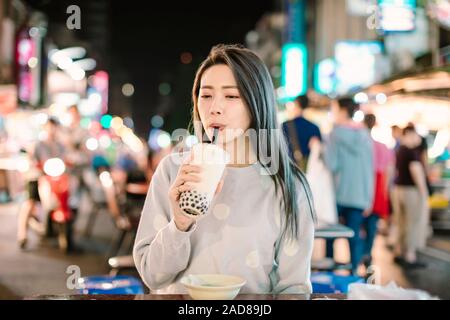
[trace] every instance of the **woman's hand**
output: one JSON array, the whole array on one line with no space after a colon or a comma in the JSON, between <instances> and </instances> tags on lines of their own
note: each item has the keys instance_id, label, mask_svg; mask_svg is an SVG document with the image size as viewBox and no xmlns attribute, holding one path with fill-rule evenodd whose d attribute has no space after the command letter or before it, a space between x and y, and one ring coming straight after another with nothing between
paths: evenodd
<instances>
[{"instance_id":1,"label":"woman's hand","mask_svg":"<svg viewBox=\"0 0 450 320\"><path fill-rule=\"evenodd\" d=\"M190 164L192 157L189 157L180 167L176 178L174 182L170 188L168 193L171 207L172 211L174 215L174 221L178 229L182 231L187 231L192 224L196 220L188 216L181 211L179 204L179 199L182 192L193 190L194 188L192 183L199 182L201 179L199 175L202 169L200 166Z\"/></svg>"}]
</instances>

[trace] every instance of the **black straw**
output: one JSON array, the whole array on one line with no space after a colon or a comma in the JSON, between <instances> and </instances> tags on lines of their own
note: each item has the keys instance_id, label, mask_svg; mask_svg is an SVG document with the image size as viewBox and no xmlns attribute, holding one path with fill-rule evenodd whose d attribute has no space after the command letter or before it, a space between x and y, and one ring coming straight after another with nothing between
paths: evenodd
<instances>
[{"instance_id":1,"label":"black straw","mask_svg":"<svg viewBox=\"0 0 450 320\"><path fill-rule=\"evenodd\" d=\"M211 144L215 144L217 142L217 138L219 130L220 129L216 127L214 128L213 129L213 136L211 142Z\"/></svg>"}]
</instances>

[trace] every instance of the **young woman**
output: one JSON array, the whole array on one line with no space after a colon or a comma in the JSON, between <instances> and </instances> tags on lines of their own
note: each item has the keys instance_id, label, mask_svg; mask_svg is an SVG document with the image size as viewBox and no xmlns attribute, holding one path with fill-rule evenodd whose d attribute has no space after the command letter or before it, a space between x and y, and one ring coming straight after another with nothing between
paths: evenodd
<instances>
[{"instance_id":1,"label":"young woman","mask_svg":"<svg viewBox=\"0 0 450 320\"><path fill-rule=\"evenodd\" d=\"M199 167L189 163L191 156L188 152L181 154L182 163L176 161L181 156L173 153L162 160L153 177L143 210L133 253L136 266L143 280L151 290L161 293L185 293L184 287L178 282L184 275L217 273L236 275L248 280L241 293L311 293L310 266L314 234L314 213L309 187L302 173L289 158L286 144L277 123L274 90L270 75L264 63L250 50L234 45L220 45L213 48L207 58L198 68L193 87L193 119L196 123L196 134L200 142L205 134L211 140L214 127L220 128L216 142L230 154L231 161L228 165L207 213L197 220L181 212L178 201L181 193L192 189L191 183L199 180ZM258 137L247 145L244 133L252 129L265 132L265 138ZM270 157L276 165L263 161L261 150L273 150Z\"/></svg>"}]
</instances>

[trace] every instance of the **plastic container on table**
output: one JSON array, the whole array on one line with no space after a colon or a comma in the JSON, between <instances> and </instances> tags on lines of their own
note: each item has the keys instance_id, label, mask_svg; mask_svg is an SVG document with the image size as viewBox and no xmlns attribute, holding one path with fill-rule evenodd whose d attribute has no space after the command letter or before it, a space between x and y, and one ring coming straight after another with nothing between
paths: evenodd
<instances>
[{"instance_id":1,"label":"plastic container on table","mask_svg":"<svg viewBox=\"0 0 450 320\"><path fill-rule=\"evenodd\" d=\"M364 279L362 277L354 276L350 276L338 275L331 272L314 272L311 274L311 278L313 293L348 293L348 288L349 284L354 283L364 283Z\"/></svg>"},{"instance_id":2,"label":"plastic container on table","mask_svg":"<svg viewBox=\"0 0 450 320\"><path fill-rule=\"evenodd\" d=\"M141 281L136 278L132 276L122 275L116 276L94 276L84 277L79 279L79 286L80 284L79 294L144 294L144 289Z\"/></svg>"}]
</instances>

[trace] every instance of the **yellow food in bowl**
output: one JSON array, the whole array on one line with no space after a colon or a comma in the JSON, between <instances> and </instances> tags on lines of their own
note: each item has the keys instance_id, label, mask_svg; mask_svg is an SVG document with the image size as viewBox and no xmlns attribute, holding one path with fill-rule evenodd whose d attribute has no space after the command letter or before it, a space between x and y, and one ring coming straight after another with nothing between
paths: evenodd
<instances>
[{"instance_id":1,"label":"yellow food in bowl","mask_svg":"<svg viewBox=\"0 0 450 320\"><path fill-rule=\"evenodd\" d=\"M182 278L181 282L187 289L190 296L196 300L230 300L234 299L245 284L246 280L237 276L217 274L204 274L202 275L189 275Z\"/></svg>"}]
</instances>

